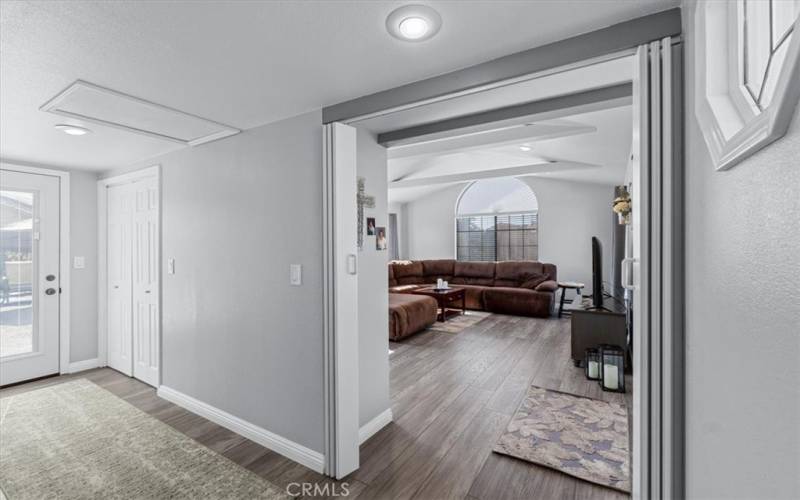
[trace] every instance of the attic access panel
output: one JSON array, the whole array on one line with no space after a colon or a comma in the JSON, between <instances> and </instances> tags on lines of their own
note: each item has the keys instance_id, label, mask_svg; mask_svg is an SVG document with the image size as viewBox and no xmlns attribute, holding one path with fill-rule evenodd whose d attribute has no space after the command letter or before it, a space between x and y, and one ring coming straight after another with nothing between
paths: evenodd
<instances>
[{"instance_id":1,"label":"attic access panel","mask_svg":"<svg viewBox=\"0 0 800 500\"><path fill-rule=\"evenodd\" d=\"M87 82L78 79L70 86L43 105L40 110L67 117L98 124L187 145L194 146L237 134L241 130L223 124Z\"/></svg>"}]
</instances>

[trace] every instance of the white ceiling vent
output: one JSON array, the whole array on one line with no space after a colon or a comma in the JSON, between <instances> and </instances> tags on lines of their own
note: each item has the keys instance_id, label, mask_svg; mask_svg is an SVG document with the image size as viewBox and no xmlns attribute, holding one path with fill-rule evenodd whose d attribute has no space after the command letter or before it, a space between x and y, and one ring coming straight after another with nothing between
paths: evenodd
<instances>
[{"instance_id":1,"label":"white ceiling vent","mask_svg":"<svg viewBox=\"0 0 800 500\"><path fill-rule=\"evenodd\" d=\"M77 80L70 86L43 105L40 109L47 112L99 124L192 146L201 144L237 134L241 130L164 106L83 81Z\"/></svg>"}]
</instances>

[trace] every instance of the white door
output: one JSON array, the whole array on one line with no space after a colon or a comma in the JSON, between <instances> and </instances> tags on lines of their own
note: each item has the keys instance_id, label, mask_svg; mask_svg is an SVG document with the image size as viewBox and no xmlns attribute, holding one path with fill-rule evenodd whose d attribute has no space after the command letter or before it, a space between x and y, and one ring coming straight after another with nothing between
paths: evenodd
<instances>
[{"instance_id":1,"label":"white door","mask_svg":"<svg viewBox=\"0 0 800 500\"><path fill-rule=\"evenodd\" d=\"M30 379L59 373L60 242L59 238L60 224L60 178L52 176L4 170L0 172L0 255L0 386Z\"/></svg>"},{"instance_id":2,"label":"white door","mask_svg":"<svg viewBox=\"0 0 800 500\"><path fill-rule=\"evenodd\" d=\"M134 355L133 376L153 386L159 386L159 328L158 299L159 288L158 237L158 183L156 178L149 178L137 182L132 185L135 200L132 220L133 224L133 254L132 258L133 276L133 349Z\"/></svg>"},{"instance_id":3,"label":"white door","mask_svg":"<svg viewBox=\"0 0 800 500\"><path fill-rule=\"evenodd\" d=\"M133 329L132 316L132 230L134 194L131 183L110 187L106 190L107 198L107 333L108 337L107 348L107 365L129 376L133 376L132 333Z\"/></svg>"},{"instance_id":4,"label":"white door","mask_svg":"<svg viewBox=\"0 0 800 500\"><path fill-rule=\"evenodd\" d=\"M108 366L155 386L159 385L160 350L159 331L159 194L157 177L148 177L131 182L111 186L106 190L107 200L107 342Z\"/></svg>"},{"instance_id":5,"label":"white door","mask_svg":"<svg viewBox=\"0 0 800 500\"><path fill-rule=\"evenodd\" d=\"M358 391L359 379L357 357L358 343L357 219L356 130L352 127L338 123L324 125L324 205L325 283L324 299L325 315L326 400L326 473L340 479L359 467L359 408Z\"/></svg>"}]
</instances>

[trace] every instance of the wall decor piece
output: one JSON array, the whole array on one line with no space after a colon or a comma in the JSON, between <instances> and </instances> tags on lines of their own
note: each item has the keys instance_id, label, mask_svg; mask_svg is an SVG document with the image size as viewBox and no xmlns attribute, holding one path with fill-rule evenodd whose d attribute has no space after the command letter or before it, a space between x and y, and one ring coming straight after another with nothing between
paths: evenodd
<instances>
[{"instance_id":1,"label":"wall decor piece","mask_svg":"<svg viewBox=\"0 0 800 500\"><path fill-rule=\"evenodd\" d=\"M740 0L720 2L702 0L697 2L694 32L696 42L695 63L695 113L716 170L726 170L786 134L800 96L800 31L800 0Z\"/></svg>"},{"instance_id":2,"label":"wall decor piece","mask_svg":"<svg viewBox=\"0 0 800 500\"><path fill-rule=\"evenodd\" d=\"M385 227L376 227L376 250L387 250L387 246L386 231Z\"/></svg>"},{"instance_id":3,"label":"wall decor piece","mask_svg":"<svg viewBox=\"0 0 800 500\"><path fill-rule=\"evenodd\" d=\"M631 220L631 213L632 205L630 195L626 186L615 186L615 199L613 200L612 207L613 212L617 214L619 224L630 224Z\"/></svg>"},{"instance_id":4,"label":"wall decor piece","mask_svg":"<svg viewBox=\"0 0 800 500\"><path fill-rule=\"evenodd\" d=\"M367 219L367 235L375 235L375 228L376 230L375 222L375 218L369 217Z\"/></svg>"},{"instance_id":5,"label":"wall decor piece","mask_svg":"<svg viewBox=\"0 0 800 500\"><path fill-rule=\"evenodd\" d=\"M363 226L364 220L364 208L375 208L375 197L373 196L366 195L365 190L365 177L357 177L357 245L359 250L363 250L363 240L364 230Z\"/></svg>"}]
</instances>

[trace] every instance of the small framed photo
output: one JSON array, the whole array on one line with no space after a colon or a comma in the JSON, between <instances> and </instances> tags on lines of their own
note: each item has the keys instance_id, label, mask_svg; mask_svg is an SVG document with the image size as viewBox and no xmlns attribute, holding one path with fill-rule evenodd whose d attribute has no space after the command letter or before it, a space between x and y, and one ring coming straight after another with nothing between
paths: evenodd
<instances>
[{"instance_id":1,"label":"small framed photo","mask_svg":"<svg viewBox=\"0 0 800 500\"><path fill-rule=\"evenodd\" d=\"M376 250L387 250L387 246L386 233L385 227L378 227L375 229L376 237Z\"/></svg>"},{"instance_id":2,"label":"small framed photo","mask_svg":"<svg viewBox=\"0 0 800 500\"><path fill-rule=\"evenodd\" d=\"M375 218L373 217L368 217L367 220L367 235L375 235L375 228L376 230L375 222Z\"/></svg>"}]
</instances>

